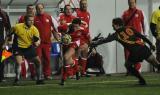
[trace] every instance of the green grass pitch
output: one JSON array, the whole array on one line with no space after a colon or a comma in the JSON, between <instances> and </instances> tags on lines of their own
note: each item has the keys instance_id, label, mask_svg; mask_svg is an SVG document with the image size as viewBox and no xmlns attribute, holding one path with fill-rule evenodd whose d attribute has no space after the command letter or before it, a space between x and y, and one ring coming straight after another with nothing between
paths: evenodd
<instances>
[{"instance_id":1,"label":"green grass pitch","mask_svg":"<svg viewBox=\"0 0 160 95\"><path fill-rule=\"evenodd\" d=\"M46 81L44 85L35 85L35 81L25 80L21 81L21 85L19 86L14 86L12 85L13 79L7 79L7 81L5 82L0 83L0 95L160 95L160 73L143 73L143 75L145 78L147 82L147 84L148 85L144 86L137 85L137 80L135 77L131 76L124 76L124 74L112 74L111 76L107 76L93 77L83 77L79 80L68 79L65 84L64 86L60 86L59 83L60 81L55 79Z\"/></svg>"}]
</instances>

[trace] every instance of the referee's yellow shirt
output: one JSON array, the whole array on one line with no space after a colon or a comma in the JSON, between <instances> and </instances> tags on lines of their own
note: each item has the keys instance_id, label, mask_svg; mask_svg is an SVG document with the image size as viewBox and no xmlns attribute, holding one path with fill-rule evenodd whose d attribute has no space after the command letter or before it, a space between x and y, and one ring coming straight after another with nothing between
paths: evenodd
<instances>
[{"instance_id":1,"label":"referee's yellow shirt","mask_svg":"<svg viewBox=\"0 0 160 95\"><path fill-rule=\"evenodd\" d=\"M152 13L151 19L151 23L157 24L156 25L156 31L158 35L159 38L160 36L160 10L158 9L156 10Z\"/></svg>"},{"instance_id":2,"label":"referee's yellow shirt","mask_svg":"<svg viewBox=\"0 0 160 95\"><path fill-rule=\"evenodd\" d=\"M14 33L18 36L17 39L18 43L18 47L25 48L27 48L31 46L33 42L33 37L35 36L39 38L39 32L37 28L33 25L29 28L23 23L18 23L20 24L16 24L14 28Z\"/></svg>"}]
</instances>

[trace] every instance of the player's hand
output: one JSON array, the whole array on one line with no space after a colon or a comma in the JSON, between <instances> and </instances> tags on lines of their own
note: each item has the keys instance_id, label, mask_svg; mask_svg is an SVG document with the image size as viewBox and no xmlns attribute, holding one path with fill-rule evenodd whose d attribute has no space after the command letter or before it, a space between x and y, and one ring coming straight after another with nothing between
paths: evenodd
<instances>
[{"instance_id":1,"label":"player's hand","mask_svg":"<svg viewBox=\"0 0 160 95\"><path fill-rule=\"evenodd\" d=\"M3 44L2 47L2 49L5 49L7 45L5 44Z\"/></svg>"},{"instance_id":2,"label":"player's hand","mask_svg":"<svg viewBox=\"0 0 160 95\"><path fill-rule=\"evenodd\" d=\"M6 48L8 44L8 42L4 42L1 48L3 49L7 49Z\"/></svg>"},{"instance_id":3,"label":"player's hand","mask_svg":"<svg viewBox=\"0 0 160 95\"><path fill-rule=\"evenodd\" d=\"M40 40L39 40L35 42L34 41L34 46L37 47L40 45Z\"/></svg>"},{"instance_id":4,"label":"player's hand","mask_svg":"<svg viewBox=\"0 0 160 95\"><path fill-rule=\"evenodd\" d=\"M98 43L97 41L93 41L90 43L90 47L95 47L99 44Z\"/></svg>"},{"instance_id":5,"label":"player's hand","mask_svg":"<svg viewBox=\"0 0 160 95\"><path fill-rule=\"evenodd\" d=\"M61 42L61 37L62 37L61 33L57 33L56 40L57 42Z\"/></svg>"}]
</instances>

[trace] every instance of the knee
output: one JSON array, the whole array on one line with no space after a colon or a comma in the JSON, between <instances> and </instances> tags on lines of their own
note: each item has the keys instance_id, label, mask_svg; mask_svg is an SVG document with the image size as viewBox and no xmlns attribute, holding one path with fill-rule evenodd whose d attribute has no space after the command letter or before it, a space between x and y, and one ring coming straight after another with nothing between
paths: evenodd
<instances>
[{"instance_id":1,"label":"knee","mask_svg":"<svg viewBox=\"0 0 160 95\"><path fill-rule=\"evenodd\" d=\"M37 59L37 58L33 60L33 64L34 63L37 65L41 64L41 63L40 59Z\"/></svg>"}]
</instances>

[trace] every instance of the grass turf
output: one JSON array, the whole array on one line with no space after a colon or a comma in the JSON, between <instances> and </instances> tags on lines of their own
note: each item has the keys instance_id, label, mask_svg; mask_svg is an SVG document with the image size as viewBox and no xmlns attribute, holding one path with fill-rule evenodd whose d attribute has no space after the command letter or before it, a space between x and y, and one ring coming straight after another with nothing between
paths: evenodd
<instances>
[{"instance_id":1,"label":"grass turf","mask_svg":"<svg viewBox=\"0 0 160 95\"><path fill-rule=\"evenodd\" d=\"M135 85L137 84L137 79L131 76L127 76L127 77L122 74L114 74L111 76L90 77L84 77L77 81L78 80L68 79L66 82L64 86L62 86L58 85L59 81L60 80L49 80L44 82L47 84L41 85L35 85L35 81L27 81L29 80L22 81L21 86L14 86L12 85L13 79L7 79L7 82L4 82L0 83L0 91L1 95L137 95L159 95L160 91L160 74L154 73L146 73L142 75L146 78L147 84L146 86Z\"/></svg>"}]
</instances>

